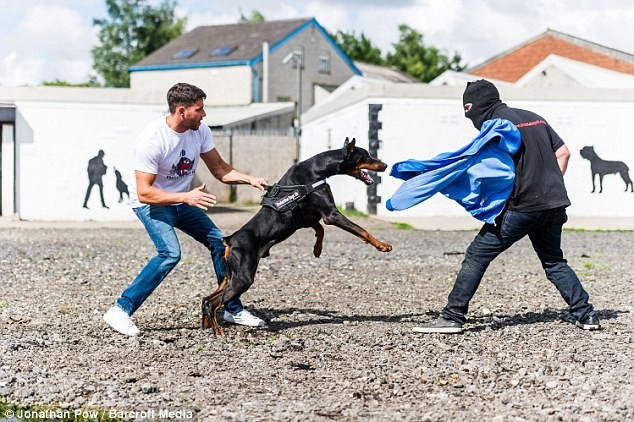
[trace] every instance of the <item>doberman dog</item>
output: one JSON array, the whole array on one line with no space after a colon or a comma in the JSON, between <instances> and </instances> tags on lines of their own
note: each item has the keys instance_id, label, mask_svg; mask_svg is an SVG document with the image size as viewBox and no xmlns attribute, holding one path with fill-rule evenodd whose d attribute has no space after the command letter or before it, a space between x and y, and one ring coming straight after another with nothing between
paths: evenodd
<instances>
[{"instance_id":1,"label":"doberman dog","mask_svg":"<svg viewBox=\"0 0 634 422\"><path fill-rule=\"evenodd\" d=\"M368 151L355 145L355 138L351 141L346 138L342 149L323 152L292 166L276 185L267 188L267 193L263 199L264 206L241 228L231 235L224 237L225 247L226 277L219 287L210 295L204 298L202 304L202 328L213 328L216 335L224 334L216 319L216 311L228 300L247 291L253 282L260 259L268 256L272 246L285 240L301 228L314 228L316 240L313 250L314 257L319 257L322 251L324 232L320 220L329 225L334 225L360 238L382 252L388 252L393 249L390 244L379 241L363 228L352 222L338 211L330 188L324 179L339 174L348 175L362 181L367 185L374 184L374 179L364 169L381 172L387 168L386 164L370 156ZM284 195L275 197L276 192Z\"/></svg>"},{"instance_id":2,"label":"doberman dog","mask_svg":"<svg viewBox=\"0 0 634 422\"><path fill-rule=\"evenodd\" d=\"M633 193L634 189L632 181L629 175L629 168L623 161L607 161L600 158L594 150L594 147L590 146L585 146L580 151L580 155L585 159L589 160L591 164L592 182L592 193L596 191L595 184L595 175L599 175L600 193L602 193L603 188L602 184L604 175L613 174L619 173L626 185L625 192L628 192L628 186Z\"/></svg>"}]
</instances>

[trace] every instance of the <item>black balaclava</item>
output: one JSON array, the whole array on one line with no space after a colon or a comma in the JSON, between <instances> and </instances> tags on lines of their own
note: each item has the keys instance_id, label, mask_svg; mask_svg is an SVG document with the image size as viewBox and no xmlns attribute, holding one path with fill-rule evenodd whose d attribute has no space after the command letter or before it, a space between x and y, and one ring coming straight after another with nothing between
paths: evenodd
<instances>
[{"instance_id":1,"label":"black balaclava","mask_svg":"<svg viewBox=\"0 0 634 422\"><path fill-rule=\"evenodd\" d=\"M467 112L465 112L465 117L471 120L476 129L480 130L484 121L489 120L494 109L498 105L502 103L497 89L494 84L488 81L483 79L473 82L468 82L463 95L463 104L472 103L472 108Z\"/></svg>"}]
</instances>

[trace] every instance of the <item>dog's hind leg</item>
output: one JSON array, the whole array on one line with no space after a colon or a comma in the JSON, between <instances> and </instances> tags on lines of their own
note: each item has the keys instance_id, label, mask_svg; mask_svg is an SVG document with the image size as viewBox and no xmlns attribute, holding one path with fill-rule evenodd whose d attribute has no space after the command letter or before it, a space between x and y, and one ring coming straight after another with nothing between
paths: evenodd
<instances>
[{"instance_id":1,"label":"dog's hind leg","mask_svg":"<svg viewBox=\"0 0 634 422\"><path fill-rule=\"evenodd\" d=\"M253 283L257 269L258 264L260 259L257 250L247 250L240 248L234 247L232 254L229 258L228 264L233 270L231 279L227 283L222 295L222 302L225 303L231 299L242 294L248 290Z\"/></svg>"},{"instance_id":2,"label":"dog's hind leg","mask_svg":"<svg viewBox=\"0 0 634 422\"><path fill-rule=\"evenodd\" d=\"M236 246L238 243L235 237L231 240L233 247L226 246L230 252L226 253L227 276L220 286L209 296L203 300L203 327L213 326L216 335L223 335L223 331L217 322L216 317L216 313L222 305L231 299L246 292L253 282L259 260L257 250L253 248L246 250L242 247Z\"/></svg>"},{"instance_id":3,"label":"dog's hind leg","mask_svg":"<svg viewBox=\"0 0 634 422\"><path fill-rule=\"evenodd\" d=\"M316 242L314 246L313 251L315 257L319 257L321 255L323 244L324 232L324 228L318 221L311 226L315 230Z\"/></svg>"},{"instance_id":4,"label":"dog's hind leg","mask_svg":"<svg viewBox=\"0 0 634 422\"><path fill-rule=\"evenodd\" d=\"M226 267L226 275L223 281L213 293L202 300L202 328L207 329L213 327L215 335L223 335L223 332L217 321L216 313L223 303L223 297L225 289L231 278L232 274L232 268L229 264L228 260L232 250L225 240L222 240L225 246L224 259Z\"/></svg>"},{"instance_id":5,"label":"dog's hind leg","mask_svg":"<svg viewBox=\"0 0 634 422\"><path fill-rule=\"evenodd\" d=\"M223 303L223 297L228 281L228 277L226 277L218 288L210 295L204 298L202 302L202 328L205 329L213 327L215 335L223 335L223 332L217 321L216 313Z\"/></svg>"},{"instance_id":6,"label":"dog's hind leg","mask_svg":"<svg viewBox=\"0 0 634 422\"><path fill-rule=\"evenodd\" d=\"M633 184L631 179L627 170L624 170L620 172L620 174L621 176L626 185L625 188L625 192L627 192L629 187L634 193L634 189L632 186Z\"/></svg>"}]
</instances>

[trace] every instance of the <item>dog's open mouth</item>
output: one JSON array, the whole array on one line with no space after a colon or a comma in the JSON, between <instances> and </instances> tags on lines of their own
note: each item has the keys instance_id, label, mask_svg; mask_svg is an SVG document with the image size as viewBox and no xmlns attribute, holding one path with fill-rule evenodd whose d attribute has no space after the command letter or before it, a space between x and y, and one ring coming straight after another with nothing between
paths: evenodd
<instances>
[{"instance_id":1,"label":"dog's open mouth","mask_svg":"<svg viewBox=\"0 0 634 422\"><path fill-rule=\"evenodd\" d=\"M369 173L363 170L359 169L357 172L357 178L363 181L366 185L370 185L374 183L373 179Z\"/></svg>"}]
</instances>

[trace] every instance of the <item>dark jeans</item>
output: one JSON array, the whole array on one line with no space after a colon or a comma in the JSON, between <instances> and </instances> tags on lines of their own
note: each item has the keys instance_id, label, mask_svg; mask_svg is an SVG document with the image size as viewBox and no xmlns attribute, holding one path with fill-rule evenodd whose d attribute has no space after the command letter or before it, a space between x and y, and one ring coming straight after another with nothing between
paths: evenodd
<instances>
[{"instance_id":1,"label":"dark jeans","mask_svg":"<svg viewBox=\"0 0 634 422\"><path fill-rule=\"evenodd\" d=\"M580 320L594 309L588 301L589 297L575 273L564 258L561 243L562 226L567 220L565 208L557 208L549 210L529 213L506 210L496 221L495 225L485 224L468 248L460 271L448 299L448 303L442 312L443 317L465 324L469 303L475 293L488 266L497 256L519 240L528 235L545 271L547 277L555 286L569 307L570 314Z\"/></svg>"},{"instance_id":2,"label":"dark jeans","mask_svg":"<svg viewBox=\"0 0 634 422\"><path fill-rule=\"evenodd\" d=\"M224 258L225 247L222 240L223 234L201 209L185 204L170 206L161 206L143 205L133 209L145 227L157 250L157 255L152 258L138 274L134 280L125 290L117 301L118 306L130 315L134 313L178 263L181 257L181 250L175 229L176 227L206 246L210 252L218 284L222 282L226 273ZM239 312L244 308L239 297L235 297L223 304L226 310L233 313Z\"/></svg>"}]
</instances>

